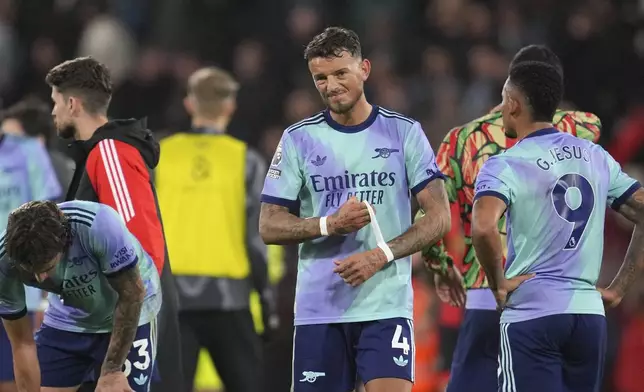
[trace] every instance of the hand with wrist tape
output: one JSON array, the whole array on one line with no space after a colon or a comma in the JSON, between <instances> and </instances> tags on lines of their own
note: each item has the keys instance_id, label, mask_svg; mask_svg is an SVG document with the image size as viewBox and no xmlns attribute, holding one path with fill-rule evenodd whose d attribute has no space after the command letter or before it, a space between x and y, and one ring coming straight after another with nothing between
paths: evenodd
<instances>
[{"instance_id":1,"label":"hand with wrist tape","mask_svg":"<svg viewBox=\"0 0 644 392\"><path fill-rule=\"evenodd\" d=\"M351 197L332 215L320 219L321 235L345 235L360 230L371 222L371 218L367 206L355 197Z\"/></svg>"},{"instance_id":2,"label":"hand with wrist tape","mask_svg":"<svg viewBox=\"0 0 644 392\"><path fill-rule=\"evenodd\" d=\"M336 265L334 272L339 274L345 282L353 287L355 287L363 283L374 275L388 263L394 260L394 255L384 239L373 208L367 201L361 203L366 207L371 218L371 228L376 240L377 248L350 256L340 261L333 261Z\"/></svg>"}]
</instances>

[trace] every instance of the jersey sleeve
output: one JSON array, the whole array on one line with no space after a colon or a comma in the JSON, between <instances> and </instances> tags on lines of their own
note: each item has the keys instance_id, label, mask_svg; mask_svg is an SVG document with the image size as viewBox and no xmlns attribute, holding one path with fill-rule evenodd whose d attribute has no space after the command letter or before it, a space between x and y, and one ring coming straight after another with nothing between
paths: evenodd
<instances>
[{"instance_id":1,"label":"jersey sleeve","mask_svg":"<svg viewBox=\"0 0 644 392\"><path fill-rule=\"evenodd\" d=\"M483 165L477 177L475 188L475 192L474 201L483 196L491 196L499 198L508 206L513 202L513 193L510 184L508 172L509 170L507 163L499 156L494 156L487 160Z\"/></svg>"},{"instance_id":2,"label":"jersey sleeve","mask_svg":"<svg viewBox=\"0 0 644 392\"><path fill-rule=\"evenodd\" d=\"M613 209L618 210L628 199L636 191L641 187L640 183L623 172L620 166L611 155L602 148L608 166L609 176L608 201Z\"/></svg>"},{"instance_id":3,"label":"jersey sleeve","mask_svg":"<svg viewBox=\"0 0 644 392\"><path fill-rule=\"evenodd\" d=\"M138 256L136 240L132 234L128 231L122 219L114 209L108 206L102 206L99 211L95 219L90 232L88 248L90 249L92 254L98 262L101 269L104 274L109 277L109 276L137 266L138 261Z\"/></svg>"},{"instance_id":4,"label":"jersey sleeve","mask_svg":"<svg viewBox=\"0 0 644 392\"><path fill-rule=\"evenodd\" d=\"M435 179L444 177L438 167L434 153L424 132L420 124L416 121L405 135L404 146L405 164L409 188L414 196L423 189L430 182Z\"/></svg>"},{"instance_id":5,"label":"jersey sleeve","mask_svg":"<svg viewBox=\"0 0 644 392\"><path fill-rule=\"evenodd\" d=\"M56 200L62 197L62 189L58 179L49 154L43 145L39 142L34 140L32 143L29 143L28 154L28 165L29 185L31 192L31 199L36 200Z\"/></svg>"},{"instance_id":6,"label":"jersey sleeve","mask_svg":"<svg viewBox=\"0 0 644 392\"><path fill-rule=\"evenodd\" d=\"M291 133L285 132L277 147L269 168L265 179L261 197L261 202L285 206L292 210L296 208L300 191L304 183L301 169L299 163L298 153Z\"/></svg>"},{"instance_id":7,"label":"jersey sleeve","mask_svg":"<svg viewBox=\"0 0 644 392\"><path fill-rule=\"evenodd\" d=\"M0 234L0 317L4 319L15 320L24 317L27 312L25 293L24 285L11 274L9 269L10 261L6 253L5 246L5 233Z\"/></svg>"}]
</instances>

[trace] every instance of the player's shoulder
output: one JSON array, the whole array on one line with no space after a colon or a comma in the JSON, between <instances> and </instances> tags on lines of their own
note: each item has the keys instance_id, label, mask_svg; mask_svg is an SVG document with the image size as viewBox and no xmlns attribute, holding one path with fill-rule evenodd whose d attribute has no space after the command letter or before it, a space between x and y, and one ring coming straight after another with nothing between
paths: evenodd
<instances>
[{"instance_id":1,"label":"player's shoulder","mask_svg":"<svg viewBox=\"0 0 644 392\"><path fill-rule=\"evenodd\" d=\"M326 122L325 116L323 111L321 111L313 115L295 123L285 128L284 135L289 135L291 136L297 133L303 133L311 130L318 127L322 124Z\"/></svg>"},{"instance_id":2,"label":"player's shoulder","mask_svg":"<svg viewBox=\"0 0 644 392\"><path fill-rule=\"evenodd\" d=\"M378 116L382 118L384 122L389 123L395 124L398 128L404 130L408 130L412 128L418 121L410 117L389 109L382 107L376 107L375 111L378 110Z\"/></svg>"},{"instance_id":3,"label":"player's shoulder","mask_svg":"<svg viewBox=\"0 0 644 392\"><path fill-rule=\"evenodd\" d=\"M36 151L40 152L45 150L44 145L37 139L31 137L15 135L11 134L4 134L2 140L3 144L9 148L9 150L15 148L28 154L32 153Z\"/></svg>"},{"instance_id":4,"label":"player's shoulder","mask_svg":"<svg viewBox=\"0 0 644 392\"><path fill-rule=\"evenodd\" d=\"M503 132L502 115L500 111L493 111L480 117L455 127L449 130L445 137L445 141L454 140L465 140L479 132L485 132L489 134L487 139L493 139L497 134L501 137L504 137ZM495 133L494 131L500 131Z\"/></svg>"},{"instance_id":5,"label":"player's shoulder","mask_svg":"<svg viewBox=\"0 0 644 392\"><path fill-rule=\"evenodd\" d=\"M553 118L553 122L557 124L563 121L570 120L574 121L577 124L591 124L595 126L601 127L601 121L599 117L595 114L591 112L580 111L572 110L567 110L557 109Z\"/></svg>"},{"instance_id":6,"label":"player's shoulder","mask_svg":"<svg viewBox=\"0 0 644 392\"><path fill-rule=\"evenodd\" d=\"M103 205L94 202L77 200L73 200L57 204L60 209L67 217L73 228L76 226L82 226L91 228L96 220L97 216L101 210Z\"/></svg>"},{"instance_id":7,"label":"player's shoulder","mask_svg":"<svg viewBox=\"0 0 644 392\"><path fill-rule=\"evenodd\" d=\"M553 123L556 128L565 133L568 133L578 137L596 142L598 140L602 130L602 124L600 119L596 114L589 112L569 110L565 110L557 109L553 118Z\"/></svg>"},{"instance_id":8,"label":"player's shoulder","mask_svg":"<svg viewBox=\"0 0 644 392\"><path fill-rule=\"evenodd\" d=\"M486 174L492 174L496 176L501 176L510 174L512 171L512 161L518 158L520 159L522 155L518 150L510 151L513 149L509 149L500 152L499 154L490 156L483 164L479 172L479 175Z\"/></svg>"},{"instance_id":9,"label":"player's shoulder","mask_svg":"<svg viewBox=\"0 0 644 392\"><path fill-rule=\"evenodd\" d=\"M88 164L99 161L106 161L112 163L126 161L141 157L139 150L134 146L124 141L110 138L104 138L96 143L88 153Z\"/></svg>"}]
</instances>

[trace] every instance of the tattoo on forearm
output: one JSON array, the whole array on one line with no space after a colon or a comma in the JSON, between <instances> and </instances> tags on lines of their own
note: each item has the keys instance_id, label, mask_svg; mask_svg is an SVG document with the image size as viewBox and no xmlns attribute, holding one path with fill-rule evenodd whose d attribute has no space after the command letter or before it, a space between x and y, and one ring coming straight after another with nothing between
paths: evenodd
<instances>
[{"instance_id":1,"label":"tattoo on forearm","mask_svg":"<svg viewBox=\"0 0 644 392\"><path fill-rule=\"evenodd\" d=\"M442 180L434 180L427 185L424 189L417 194L418 201L425 214L422 218L418 219L406 232L390 241L388 243L395 259L402 258L417 252L428 246L432 245L439 241L450 229L450 215L449 204Z\"/></svg>"},{"instance_id":2,"label":"tattoo on forearm","mask_svg":"<svg viewBox=\"0 0 644 392\"><path fill-rule=\"evenodd\" d=\"M109 280L113 288L120 295L116 305L113 318L113 330L105 359L103 365L101 374L111 373L121 371L134 340L138 326L140 314L145 294L145 288L141 279L138 268L134 267L122 272Z\"/></svg>"},{"instance_id":3,"label":"tattoo on forearm","mask_svg":"<svg viewBox=\"0 0 644 392\"><path fill-rule=\"evenodd\" d=\"M260 232L265 242L269 244L277 244L282 245L298 243L320 237L319 218L307 219L302 219L290 213L287 207L276 205L263 203L261 208L260 219Z\"/></svg>"},{"instance_id":4,"label":"tattoo on forearm","mask_svg":"<svg viewBox=\"0 0 644 392\"><path fill-rule=\"evenodd\" d=\"M620 207L619 212L628 219L635 223L635 226L629 246L626 253L624 261L617 274L609 288L616 290L619 294L624 295L635 280L641 273L644 269L644 189L639 189Z\"/></svg>"}]
</instances>

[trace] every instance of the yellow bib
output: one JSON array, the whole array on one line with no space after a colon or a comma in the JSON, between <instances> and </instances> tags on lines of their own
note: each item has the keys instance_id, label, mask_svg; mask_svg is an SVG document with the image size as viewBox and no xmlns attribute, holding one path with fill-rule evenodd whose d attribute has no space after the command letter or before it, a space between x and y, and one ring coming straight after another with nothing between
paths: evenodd
<instances>
[{"instance_id":1,"label":"yellow bib","mask_svg":"<svg viewBox=\"0 0 644 392\"><path fill-rule=\"evenodd\" d=\"M171 265L174 274L181 275L242 279L249 275L249 264L246 248L246 199L245 178L246 144L228 135L180 133L161 140L161 158L156 171L156 183Z\"/></svg>"}]
</instances>

